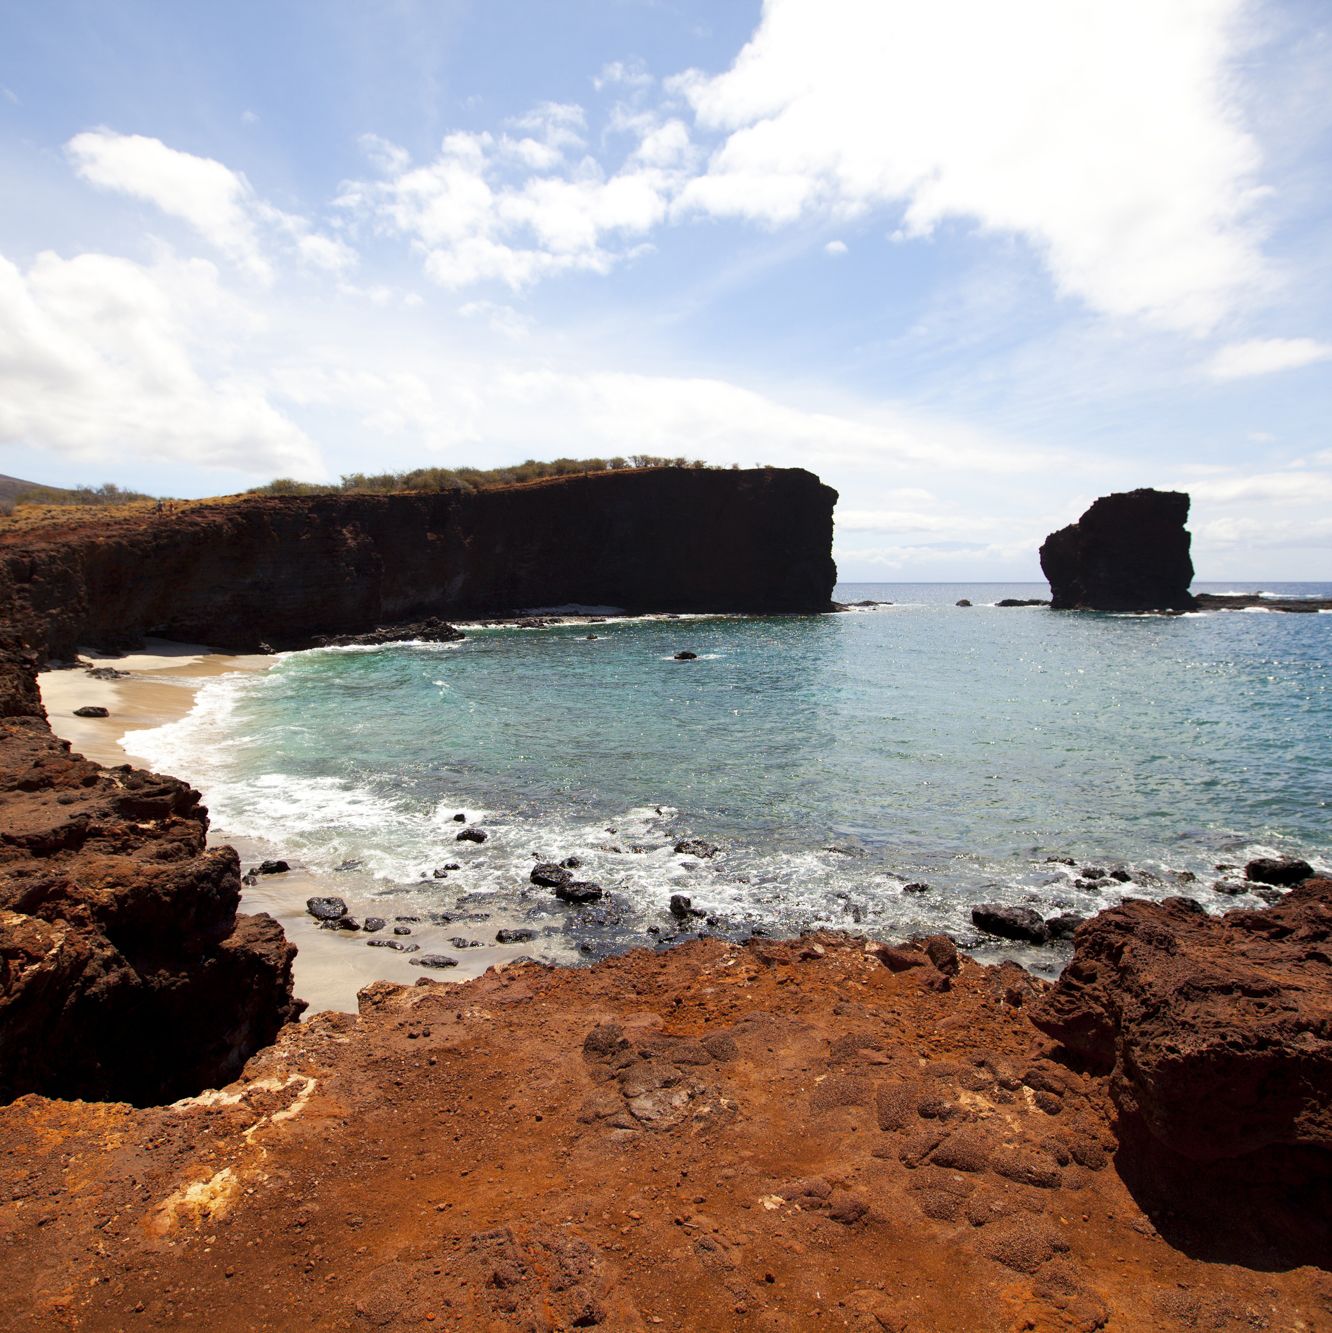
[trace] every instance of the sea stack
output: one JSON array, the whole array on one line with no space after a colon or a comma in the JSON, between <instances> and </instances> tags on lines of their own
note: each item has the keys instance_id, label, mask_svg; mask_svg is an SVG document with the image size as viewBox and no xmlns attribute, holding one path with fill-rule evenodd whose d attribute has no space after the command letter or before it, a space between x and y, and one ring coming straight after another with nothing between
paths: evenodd
<instances>
[{"instance_id":1,"label":"sea stack","mask_svg":"<svg viewBox=\"0 0 1332 1333\"><path fill-rule=\"evenodd\" d=\"M1185 527L1191 500L1186 493L1145 488L1098 498L1077 522L1049 535L1040 550L1041 567L1052 589L1052 608L1105 611L1178 611L1194 609L1197 604L1189 589L1193 576L1189 533Z\"/></svg>"}]
</instances>

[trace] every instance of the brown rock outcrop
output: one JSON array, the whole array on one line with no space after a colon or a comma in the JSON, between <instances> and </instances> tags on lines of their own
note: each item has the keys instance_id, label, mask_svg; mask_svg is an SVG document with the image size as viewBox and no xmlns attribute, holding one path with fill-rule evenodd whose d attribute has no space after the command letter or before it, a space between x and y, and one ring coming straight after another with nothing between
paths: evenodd
<instances>
[{"instance_id":1,"label":"brown rock outcrop","mask_svg":"<svg viewBox=\"0 0 1332 1333\"><path fill-rule=\"evenodd\" d=\"M1053 989L1033 1008L1032 1021L1090 1067L1113 1072L1115 1097L1123 1115L1140 1120L1154 1138L1172 1151L1198 1161L1232 1158L1269 1148L1310 1147L1332 1153L1332 881L1311 878L1267 911L1235 911L1211 918L1189 900L1130 901L1097 916L1077 929L1074 957Z\"/></svg>"},{"instance_id":2,"label":"brown rock outcrop","mask_svg":"<svg viewBox=\"0 0 1332 1333\"><path fill-rule=\"evenodd\" d=\"M197 792L177 780L129 768L106 770L74 754L51 734L36 694L33 655L10 640L0 645L0 1015L0 1100L33 1091L68 1097L157 1102L226 1082L304 1006L291 995L292 948L272 918L236 916L241 889L236 855L230 848L205 849L207 817Z\"/></svg>"},{"instance_id":3,"label":"brown rock outcrop","mask_svg":"<svg viewBox=\"0 0 1332 1333\"><path fill-rule=\"evenodd\" d=\"M830 553L835 492L800 469L723 470L665 468L588 475L471 493L242 498L175 505L169 510L71 516L46 529L0 535L0 611L34 648L59 656L82 644L115 647L151 634L238 650L308 646L322 636L357 633L434 616L454 618L562 604L611 605L634 611L817 612L828 610L836 572Z\"/></svg>"},{"instance_id":4,"label":"brown rock outcrop","mask_svg":"<svg viewBox=\"0 0 1332 1333\"><path fill-rule=\"evenodd\" d=\"M1188 494L1144 489L1101 497L1074 523L1050 535L1040 548L1041 567L1051 587L1053 608L1110 611L1192 610L1197 605L1189 590L1194 572L1189 552L1192 538L1185 527L1190 503Z\"/></svg>"},{"instance_id":5,"label":"brown rock outcrop","mask_svg":"<svg viewBox=\"0 0 1332 1333\"><path fill-rule=\"evenodd\" d=\"M1167 1240L1117 1172L1107 1080L1064 1067L983 967L963 958L947 992L931 984L932 965L894 972L854 939L823 937L740 946L702 939L659 954L643 949L584 969L513 965L466 983L368 987L358 1016L327 1014L285 1029L232 1086L193 1102L136 1110L25 1099L0 1110L0 1230L8 1280L0 1286L0 1326L9 1329L165 1327L347 1329L853 1329L868 1333L1325 1328L1332 1317L1332 1280L1312 1267L1219 1265Z\"/></svg>"}]
</instances>

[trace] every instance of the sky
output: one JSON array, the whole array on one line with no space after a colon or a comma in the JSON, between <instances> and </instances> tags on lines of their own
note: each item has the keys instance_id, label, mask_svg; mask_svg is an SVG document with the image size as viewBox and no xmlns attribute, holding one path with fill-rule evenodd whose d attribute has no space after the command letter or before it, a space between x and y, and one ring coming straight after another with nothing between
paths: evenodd
<instances>
[{"instance_id":1,"label":"sky","mask_svg":"<svg viewBox=\"0 0 1332 1333\"><path fill-rule=\"evenodd\" d=\"M1149 486L1188 490L1199 579L1332 579L1332 8L1317 0L623 0L181 0L0 0L0 472L58 485L108 482L177 497L230 493L281 476L334 481L344 473L639 453L810 468L839 491L834 551L844 580L1035 579L1039 542L1106 492Z\"/></svg>"}]
</instances>

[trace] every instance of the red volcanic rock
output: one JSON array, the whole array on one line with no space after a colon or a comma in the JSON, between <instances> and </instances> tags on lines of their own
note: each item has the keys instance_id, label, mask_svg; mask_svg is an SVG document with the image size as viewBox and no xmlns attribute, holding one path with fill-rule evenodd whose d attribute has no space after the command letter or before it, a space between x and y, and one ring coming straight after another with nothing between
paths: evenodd
<instances>
[{"instance_id":1,"label":"red volcanic rock","mask_svg":"<svg viewBox=\"0 0 1332 1333\"><path fill-rule=\"evenodd\" d=\"M238 860L230 848L205 849L207 817L197 792L177 780L129 768L107 770L77 755L50 733L36 698L32 656L9 641L0 645L0 927L0 1101L34 1090L56 1096L156 1102L219 1085L238 1074L246 1059L305 1007L291 996L291 964L295 951L268 916L237 916L240 888Z\"/></svg>"},{"instance_id":2,"label":"red volcanic rock","mask_svg":"<svg viewBox=\"0 0 1332 1333\"><path fill-rule=\"evenodd\" d=\"M1115 611L1190 610L1197 605L1189 590L1193 575L1189 533L1185 527L1190 501L1186 493L1143 489L1115 494L1097 499L1078 521L1048 536L1040 550L1041 567L1052 589L1052 608Z\"/></svg>"},{"instance_id":3,"label":"red volcanic rock","mask_svg":"<svg viewBox=\"0 0 1332 1333\"><path fill-rule=\"evenodd\" d=\"M1095 1070L1113 1070L1113 1093L1122 1116L1141 1125L1161 1146L1195 1161L1215 1161L1271 1150L1327 1154L1332 1148L1332 880L1309 879L1268 911L1236 911L1212 918L1188 900L1129 901L1088 921L1076 932L1075 956L1055 986L1030 1009L1034 1024Z\"/></svg>"},{"instance_id":4,"label":"red volcanic rock","mask_svg":"<svg viewBox=\"0 0 1332 1333\"><path fill-rule=\"evenodd\" d=\"M735 470L663 468L588 475L471 493L257 497L177 505L166 512L78 515L0 538L0 614L36 648L61 656L83 643L112 648L138 642L146 633L240 650L309 646L325 636L351 635L438 617L499 614L542 605L612 605L634 611L675 610L767 613L828 611L836 572L830 553L835 492L803 469Z\"/></svg>"}]
</instances>

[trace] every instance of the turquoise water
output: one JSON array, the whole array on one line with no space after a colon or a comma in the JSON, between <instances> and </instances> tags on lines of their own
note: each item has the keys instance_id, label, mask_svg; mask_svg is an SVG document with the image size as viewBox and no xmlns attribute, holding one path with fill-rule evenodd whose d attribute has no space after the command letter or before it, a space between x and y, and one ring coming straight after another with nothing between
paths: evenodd
<instances>
[{"instance_id":1,"label":"turquoise water","mask_svg":"<svg viewBox=\"0 0 1332 1333\"><path fill-rule=\"evenodd\" d=\"M219 833L259 838L320 872L354 859L363 866L330 879L349 899L454 913L477 909L533 918L546 933L537 951L557 957L598 954L670 932L669 895L687 892L724 933L834 926L890 934L942 929L970 938L969 905L995 898L1085 914L1125 896L1181 893L1180 871L1199 876L1187 889L1213 910L1252 900L1214 894L1215 867L1261 852L1297 853L1326 866L1332 859L1332 615L1229 612L1162 618L995 608L998 597L1045 595L1037 585L842 585L839 599L881 598L894 604L825 617L619 620L536 629L476 628L462 644L323 650L282 656L269 672L209 683L188 720L134 737L136 751L202 787ZM572 856L611 896L598 909L568 910L526 882L534 857ZM1078 887L1079 872L1047 857L1130 869L1138 882ZM692 835L723 849L709 861L674 854L674 842ZM491 834L484 846L455 843L460 810ZM1332 594L1330 585L1272 585L1272 591ZM463 867L436 881L431 871L451 860ZM904 893L907 882L927 882L928 893Z\"/></svg>"}]
</instances>

